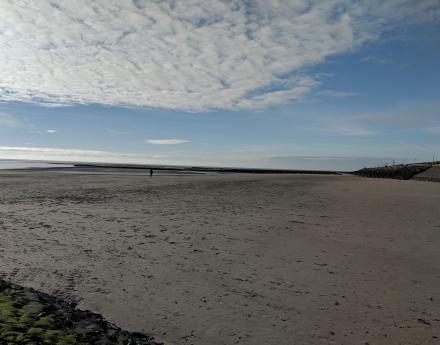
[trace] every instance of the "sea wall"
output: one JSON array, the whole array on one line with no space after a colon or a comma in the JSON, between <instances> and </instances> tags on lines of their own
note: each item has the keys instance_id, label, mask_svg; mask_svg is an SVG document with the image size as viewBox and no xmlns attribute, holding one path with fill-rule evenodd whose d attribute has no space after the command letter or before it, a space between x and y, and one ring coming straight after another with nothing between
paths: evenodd
<instances>
[{"instance_id":1,"label":"sea wall","mask_svg":"<svg viewBox=\"0 0 440 345\"><path fill-rule=\"evenodd\" d=\"M409 164L405 165L400 165L388 166L369 168L364 168L354 172L353 173L357 175L366 177L375 178L385 178L406 180L410 179L414 176L423 172L428 169L433 165L430 164Z\"/></svg>"}]
</instances>

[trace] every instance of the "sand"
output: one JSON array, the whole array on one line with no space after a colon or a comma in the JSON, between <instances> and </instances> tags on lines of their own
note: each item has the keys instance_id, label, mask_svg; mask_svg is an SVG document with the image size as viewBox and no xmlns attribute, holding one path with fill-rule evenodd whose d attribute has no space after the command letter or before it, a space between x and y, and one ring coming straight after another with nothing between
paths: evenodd
<instances>
[{"instance_id":1,"label":"sand","mask_svg":"<svg viewBox=\"0 0 440 345\"><path fill-rule=\"evenodd\" d=\"M350 176L280 175L255 175L233 174L197 176L162 176L79 174L33 171L35 172L0 172L0 272L5 279L79 302L79 307L99 313L120 327L153 335L167 345L193 344L198 345L237 344L267 345L318 344L439 344L440 337L440 184L427 182L372 179Z\"/></svg>"}]
</instances>

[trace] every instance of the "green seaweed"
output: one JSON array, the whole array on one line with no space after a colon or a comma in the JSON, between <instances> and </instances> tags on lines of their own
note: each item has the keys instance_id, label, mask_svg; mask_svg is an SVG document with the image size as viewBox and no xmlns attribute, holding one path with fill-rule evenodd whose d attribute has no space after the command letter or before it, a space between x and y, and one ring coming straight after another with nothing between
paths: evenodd
<instances>
[{"instance_id":1,"label":"green seaweed","mask_svg":"<svg viewBox=\"0 0 440 345\"><path fill-rule=\"evenodd\" d=\"M35 301L30 301L20 295L20 291L14 291L10 289L6 289L0 293L0 339L8 344L24 344L31 343L65 345L85 345L89 344L86 339L87 334L76 332L74 328L66 325L62 315L58 312L47 312L44 305Z\"/></svg>"},{"instance_id":2,"label":"green seaweed","mask_svg":"<svg viewBox=\"0 0 440 345\"><path fill-rule=\"evenodd\" d=\"M31 289L12 284L0 279L0 345L23 345L28 344L37 345L73 345L110 344L159 345L150 337L137 333L131 333L123 330L105 321L100 315L76 309L74 305L68 302Z\"/></svg>"}]
</instances>

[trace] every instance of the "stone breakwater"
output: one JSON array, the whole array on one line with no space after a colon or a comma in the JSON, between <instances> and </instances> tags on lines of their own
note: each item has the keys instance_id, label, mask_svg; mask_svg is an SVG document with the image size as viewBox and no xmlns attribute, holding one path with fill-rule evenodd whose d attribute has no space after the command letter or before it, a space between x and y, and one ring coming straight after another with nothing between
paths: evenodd
<instances>
[{"instance_id":1,"label":"stone breakwater","mask_svg":"<svg viewBox=\"0 0 440 345\"><path fill-rule=\"evenodd\" d=\"M86 311L77 310L74 304L31 289L26 288L0 280L0 344L11 345L33 344L84 345L96 344L109 345L161 345L154 342L153 338L139 333L131 333L123 330L104 320L100 315Z\"/></svg>"},{"instance_id":2,"label":"stone breakwater","mask_svg":"<svg viewBox=\"0 0 440 345\"><path fill-rule=\"evenodd\" d=\"M384 178L395 179L406 180L410 179L416 175L421 173L430 168L433 164L409 164L407 165L403 165L387 166L371 168L364 168L354 172L352 172L356 175L373 178Z\"/></svg>"}]
</instances>

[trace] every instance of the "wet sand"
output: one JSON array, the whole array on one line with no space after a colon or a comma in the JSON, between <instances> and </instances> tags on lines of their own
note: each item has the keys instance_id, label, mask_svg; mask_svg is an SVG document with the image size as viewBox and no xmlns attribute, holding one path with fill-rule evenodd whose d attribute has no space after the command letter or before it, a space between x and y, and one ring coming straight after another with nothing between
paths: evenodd
<instances>
[{"instance_id":1,"label":"wet sand","mask_svg":"<svg viewBox=\"0 0 440 345\"><path fill-rule=\"evenodd\" d=\"M13 172L0 172L0 275L10 281L78 301L81 308L96 312L123 328L152 335L169 345L266 344L439 344L440 338L440 184L428 182L370 179L352 176L298 175L257 175L235 174L192 176L169 176L74 174L39 171Z\"/></svg>"}]
</instances>

